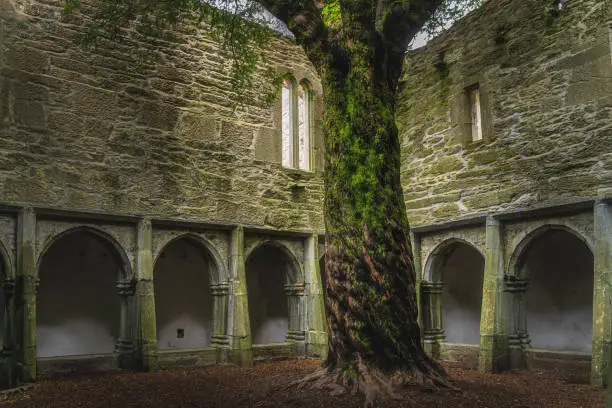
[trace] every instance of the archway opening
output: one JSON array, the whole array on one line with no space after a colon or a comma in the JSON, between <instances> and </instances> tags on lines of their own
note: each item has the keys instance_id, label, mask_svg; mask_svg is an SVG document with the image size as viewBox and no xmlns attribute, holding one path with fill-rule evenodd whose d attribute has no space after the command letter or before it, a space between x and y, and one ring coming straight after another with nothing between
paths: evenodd
<instances>
[{"instance_id":1,"label":"archway opening","mask_svg":"<svg viewBox=\"0 0 612 408\"><path fill-rule=\"evenodd\" d=\"M285 342L289 329L289 321L288 298L285 292L285 284L293 282L294 266L291 258L280 248L271 244L264 244L257 248L249 257L246 264L246 271L251 334L253 344L265 344Z\"/></svg>"},{"instance_id":2,"label":"archway opening","mask_svg":"<svg viewBox=\"0 0 612 408\"><path fill-rule=\"evenodd\" d=\"M592 347L593 291L594 269L593 254L587 245L570 231L552 229L545 232L535 238L526 249L518 264L520 276L529 280L525 302L527 321L527 330L533 348L571 351L590 352Z\"/></svg>"},{"instance_id":3,"label":"archway opening","mask_svg":"<svg viewBox=\"0 0 612 408\"><path fill-rule=\"evenodd\" d=\"M210 292L210 277L216 267L212 257L206 248L186 237L174 241L167 245L160 254L154 269L154 277L157 335L157 345L160 350L173 350L204 348L210 344L213 330L213 298Z\"/></svg>"},{"instance_id":4,"label":"archway opening","mask_svg":"<svg viewBox=\"0 0 612 408\"><path fill-rule=\"evenodd\" d=\"M453 242L444 252L440 274L442 280L444 284L442 295L443 324L446 340L451 343L462 344L479 344L483 278L484 270L484 257L474 247L462 242Z\"/></svg>"},{"instance_id":5,"label":"archway opening","mask_svg":"<svg viewBox=\"0 0 612 408\"><path fill-rule=\"evenodd\" d=\"M0 333L0 350L2 350L5 344L4 344L7 328L5 324L7 320L7 301L4 290L4 285L1 283L4 282L7 277L7 260L3 255L2 251L0 249L0 330L3 330Z\"/></svg>"},{"instance_id":6,"label":"archway opening","mask_svg":"<svg viewBox=\"0 0 612 408\"><path fill-rule=\"evenodd\" d=\"M36 332L38 357L54 357L74 355L108 354L114 351L120 328L120 300L116 288L116 283L124 266L120 255L112 244L97 234L83 230L68 233L57 239L48 249L42 259L39 269L40 284L37 297L37 325Z\"/></svg>"}]
</instances>

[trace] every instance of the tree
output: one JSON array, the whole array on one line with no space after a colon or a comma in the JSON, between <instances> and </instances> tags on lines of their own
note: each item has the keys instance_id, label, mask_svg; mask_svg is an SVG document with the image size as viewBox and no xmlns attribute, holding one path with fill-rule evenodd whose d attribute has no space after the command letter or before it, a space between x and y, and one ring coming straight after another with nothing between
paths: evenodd
<instances>
[{"instance_id":1,"label":"tree","mask_svg":"<svg viewBox=\"0 0 612 408\"><path fill-rule=\"evenodd\" d=\"M428 21L445 20L445 12L458 13L463 7L477 5L481 0L258 0L243 7L236 13L226 13L198 0L141 1L137 0L98 0L99 11L93 25L94 32L118 33L122 25L135 22L143 33L148 35L185 19L205 20L223 34L228 48L236 52L235 76L237 85L246 86L244 80L254 68L253 48L247 44L251 38L263 44L266 32L257 16L259 5L286 24L316 69L322 81L325 105L324 131L326 148L325 163L325 203L324 207L326 235L325 299L329 333L329 352L323 370L306 379L320 385L342 385L350 390L364 392L368 405L381 393L394 394L395 386L413 381L447 387L450 382L444 370L424 353L421 343L415 292L415 274L408 235L409 228L400 180L400 147L395 119L396 96L404 55L411 40ZM217 1L216 4L236 4L236 0ZM76 0L67 0L67 9L74 8Z\"/></svg>"}]
</instances>

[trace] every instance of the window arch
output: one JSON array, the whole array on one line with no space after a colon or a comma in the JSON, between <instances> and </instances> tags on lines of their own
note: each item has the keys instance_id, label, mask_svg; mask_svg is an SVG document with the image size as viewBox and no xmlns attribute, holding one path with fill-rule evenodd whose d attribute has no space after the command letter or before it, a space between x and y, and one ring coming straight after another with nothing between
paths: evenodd
<instances>
[{"instance_id":1,"label":"window arch","mask_svg":"<svg viewBox=\"0 0 612 408\"><path fill-rule=\"evenodd\" d=\"M311 89L307 82L303 81L298 84L289 77L283 79L282 96L282 166L290 168L295 168L307 171L311 171L312 117L312 106Z\"/></svg>"}]
</instances>

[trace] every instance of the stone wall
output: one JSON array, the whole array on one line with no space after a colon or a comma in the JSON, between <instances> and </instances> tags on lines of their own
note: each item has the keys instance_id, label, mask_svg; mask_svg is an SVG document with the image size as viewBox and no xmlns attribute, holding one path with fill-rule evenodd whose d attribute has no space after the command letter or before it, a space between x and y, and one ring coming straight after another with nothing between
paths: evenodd
<instances>
[{"instance_id":1,"label":"stone wall","mask_svg":"<svg viewBox=\"0 0 612 408\"><path fill-rule=\"evenodd\" d=\"M135 214L160 218L180 218L298 230L322 230L321 94L319 81L301 49L285 38L275 38L265 53L255 89L248 91L249 105L234 109L235 96L230 86L227 60L205 32L176 32L165 40L104 44L91 53L76 45L77 36L84 31L81 17L62 18L60 0L0 0L0 202L121 214ZM297 80L306 79L312 85L316 108L313 150L315 172L286 169L281 166L280 99L271 107L265 106L263 91L270 86L263 83L263 71L269 67L293 73Z\"/></svg>"},{"instance_id":2,"label":"stone wall","mask_svg":"<svg viewBox=\"0 0 612 408\"><path fill-rule=\"evenodd\" d=\"M402 80L398 116L402 149L402 178L410 222L414 226L446 222L479 214L555 204L595 197L598 189L612 183L612 62L609 32L610 4L605 0L565 0L560 11L552 1L530 0L491 0L459 22L448 32L408 55ZM472 143L466 90L477 84L480 90L483 120L483 141Z\"/></svg>"}]
</instances>

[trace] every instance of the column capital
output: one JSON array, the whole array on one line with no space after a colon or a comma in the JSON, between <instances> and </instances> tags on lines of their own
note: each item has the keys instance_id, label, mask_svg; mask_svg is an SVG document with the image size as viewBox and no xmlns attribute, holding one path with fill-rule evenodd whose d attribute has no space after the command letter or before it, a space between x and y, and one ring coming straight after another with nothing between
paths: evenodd
<instances>
[{"instance_id":1,"label":"column capital","mask_svg":"<svg viewBox=\"0 0 612 408\"><path fill-rule=\"evenodd\" d=\"M516 292L525 292L530 280L526 279L517 278L513 276L506 276L504 280L503 287L505 292L513 293Z\"/></svg>"},{"instance_id":2,"label":"column capital","mask_svg":"<svg viewBox=\"0 0 612 408\"><path fill-rule=\"evenodd\" d=\"M303 283L299 283L295 284L285 284L284 287L285 292L288 296L293 295L303 295L305 290L305 284Z\"/></svg>"},{"instance_id":3,"label":"column capital","mask_svg":"<svg viewBox=\"0 0 612 408\"><path fill-rule=\"evenodd\" d=\"M124 296L130 296L135 294L136 288L136 281L132 280L118 280L115 285L119 295Z\"/></svg>"},{"instance_id":4,"label":"column capital","mask_svg":"<svg viewBox=\"0 0 612 408\"><path fill-rule=\"evenodd\" d=\"M23 295L33 295L37 294L40 282L39 278L36 276L28 275L24 275L26 276L22 276L22 282L23 290L22 288Z\"/></svg>"},{"instance_id":5,"label":"column capital","mask_svg":"<svg viewBox=\"0 0 612 408\"><path fill-rule=\"evenodd\" d=\"M2 289L5 295L11 296L15 294L15 286L16 284L14 279L11 278L1 281Z\"/></svg>"},{"instance_id":6,"label":"column capital","mask_svg":"<svg viewBox=\"0 0 612 408\"><path fill-rule=\"evenodd\" d=\"M224 296L229 294L229 292L230 286L228 282L221 282L223 283L219 283L211 285L210 286L210 293L214 296Z\"/></svg>"},{"instance_id":7,"label":"column capital","mask_svg":"<svg viewBox=\"0 0 612 408\"><path fill-rule=\"evenodd\" d=\"M421 289L423 293L428 294L441 294L443 290L444 284L444 283L440 281L436 282L425 281L421 281Z\"/></svg>"}]
</instances>

